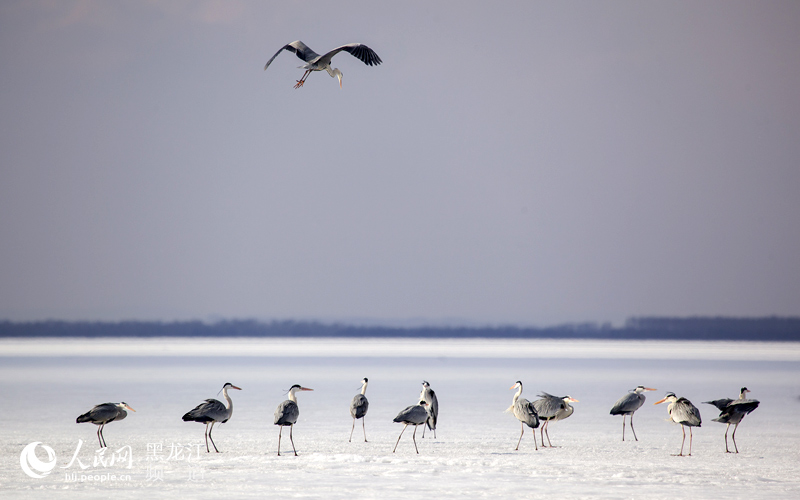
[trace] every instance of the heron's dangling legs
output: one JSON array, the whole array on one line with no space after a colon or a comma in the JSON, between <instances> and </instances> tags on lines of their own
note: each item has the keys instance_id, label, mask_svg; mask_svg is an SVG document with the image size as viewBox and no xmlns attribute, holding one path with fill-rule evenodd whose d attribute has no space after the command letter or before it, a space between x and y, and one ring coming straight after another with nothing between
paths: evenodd
<instances>
[{"instance_id":1,"label":"heron's dangling legs","mask_svg":"<svg viewBox=\"0 0 800 500\"><path fill-rule=\"evenodd\" d=\"M631 413L630 423L630 426L632 430L636 441L638 441L638 437L636 436L635 431L633 424L633 413ZM623 436L624 438L624 435Z\"/></svg>"},{"instance_id":2,"label":"heron's dangling legs","mask_svg":"<svg viewBox=\"0 0 800 500\"><path fill-rule=\"evenodd\" d=\"M219 453L218 449L216 447L212 437L211 436L211 431L213 430L213 426L215 422L211 422L211 426L208 431L208 439L210 439L212 444L215 449L216 452Z\"/></svg>"},{"instance_id":3,"label":"heron's dangling legs","mask_svg":"<svg viewBox=\"0 0 800 500\"><path fill-rule=\"evenodd\" d=\"M405 424L399 436L395 446L393 450L393 454L395 452L397 447L399 443L400 438L401 438L403 433L407 427L408 425L409 424Z\"/></svg>"},{"instance_id":4,"label":"heron's dangling legs","mask_svg":"<svg viewBox=\"0 0 800 500\"><path fill-rule=\"evenodd\" d=\"M415 449L417 454L419 454L415 439L415 435L417 426L415 424L414 429L414 430L412 434L412 439L414 443Z\"/></svg>"},{"instance_id":5,"label":"heron's dangling legs","mask_svg":"<svg viewBox=\"0 0 800 500\"><path fill-rule=\"evenodd\" d=\"M354 432L354 427L356 419L357 418L353 417L353 425L351 429L351 433L350 438L348 442L351 442L352 440L353 430Z\"/></svg>"},{"instance_id":6,"label":"heron's dangling legs","mask_svg":"<svg viewBox=\"0 0 800 500\"><path fill-rule=\"evenodd\" d=\"M311 71L312 70L306 70L303 76L300 80L299 79L294 87L295 89L299 88L303 86L305 80Z\"/></svg>"},{"instance_id":7,"label":"heron's dangling legs","mask_svg":"<svg viewBox=\"0 0 800 500\"><path fill-rule=\"evenodd\" d=\"M293 442L293 436L292 438L293 430L293 425L294 424L290 425L290 441L292 445L295 457L296 456L298 456L294 445Z\"/></svg>"}]
</instances>

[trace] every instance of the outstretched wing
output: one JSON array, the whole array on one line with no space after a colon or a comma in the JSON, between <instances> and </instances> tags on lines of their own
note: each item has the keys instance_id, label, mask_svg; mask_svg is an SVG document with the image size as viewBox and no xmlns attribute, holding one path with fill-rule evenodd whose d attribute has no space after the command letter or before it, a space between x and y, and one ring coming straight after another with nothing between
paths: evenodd
<instances>
[{"instance_id":1,"label":"outstretched wing","mask_svg":"<svg viewBox=\"0 0 800 500\"><path fill-rule=\"evenodd\" d=\"M378 65L382 63L382 61L375 51L363 44L357 43L351 43L336 48L326 53L320 58L319 62L329 64L333 56L342 51L348 52L369 66Z\"/></svg>"},{"instance_id":2,"label":"outstretched wing","mask_svg":"<svg viewBox=\"0 0 800 500\"><path fill-rule=\"evenodd\" d=\"M286 45L279 49L265 65L264 69L265 71L275 58L284 50L286 50L294 53L301 59L307 62L309 62L320 56L301 41L297 40Z\"/></svg>"}]
</instances>

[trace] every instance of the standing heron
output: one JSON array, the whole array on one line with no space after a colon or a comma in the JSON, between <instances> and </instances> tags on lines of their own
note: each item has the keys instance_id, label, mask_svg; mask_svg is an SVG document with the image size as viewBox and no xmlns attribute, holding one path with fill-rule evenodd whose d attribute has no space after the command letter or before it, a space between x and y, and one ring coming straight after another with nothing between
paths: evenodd
<instances>
[{"instance_id":1,"label":"standing heron","mask_svg":"<svg viewBox=\"0 0 800 500\"><path fill-rule=\"evenodd\" d=\"M734 400L727 398L705 402L703 403L715 405L721 412L719 416L711 421L714 421L727 424L725 436L726 453L731 453L728 448L727 437L728 431L731 424L735 425L732 438L735 449L735 453L739 453L735 440L735 434L739 424L744 416L755 410L759 406L760 402L754 399L747 399L746 395L749 391L746 387L742 387L740 393L739 398Z\"/></svg>"},{"instance_id":2,"label":"standing heron","mask_svg":"<svg viewBox=\"0 0 800 500\"><path fill-rule=\"evenodd\" d=\"M299 416L299 408L297 404L296 392L301 391L313 391L313 389L303 387L295 383L288 391L288 399L279 404L274 413L274 424L279 426L278 456L280 456L280 446L282 430L283 426L290 426L290 440L296 457L297 453L293 443L292 430Z\"/></svg>"},{"instance_id":3,"label":"standing heron","mask_svg":"<svg viewBox=\"0 0 800 500\"><path fill-rule=\"evenodd\" d=\"M526 425L533 429L538 428L540 423L538 415L532 403L525 398L520 397L523 389L523 385L521 381L517 381L509 390L518 389L513 398L511 407L508 408L521 423L521 433L515 451L518 451L524 431L524 426ZM536 450L538 450L538 446L536 442L535 431L534 429L533 436Z\"/></svg>"},{"instance_id":4,"label":"standing heron","mask_svg":"<svg viewBox=\"0 0 800 500\"><path fill-rule=\"evenodd\" d=\"M306 70L302 78L296 82L295 89L302 87L306 79L311 72L326 70L331 77L338 77L341 89L343 73L337 68L331 68L331 58L342 51L348 52L369 66L378 65L382 63L381 59L372 49L365 45L360 43L351 43L336 48L322 55L316 53L301 41L297 40L286 45L279 49L271 59L265 65L264 70L266 70L275 58L284 50L292 52L296 54L298 58L304 60L306 64L299 67Z\"/></svg>"},{"instance_id":5,"label":"standing heron","mask_svg":"<svg viewBox=\"0 0 800 500\"><path fill-rule=\"evenodd\" d=\"M350 405L350 413L353 418L353 424L349 441L351 443L356 419L362 419L362 428L364 432L364 438L366 443L367 441L365 430L365 420L364 418L368 410L369 404L365 394L368 383L368 378L364 377L362 380L361 392L353 397L353 399Z\"/></svg>"},{"instance_id":6,"label":"standing heron","mask_svg":"<svg viewBox=\"0 0 800 500\"><path fill-rule=\"evenodd\" d=\"M126 410L136 411L124 402L120 403L105 403L96 405L86 413L77 417L76 423L90 422L98 426L97 434L99 442L101 448L107 448L104 438L103 431L105 424L126 418L127 414Z\"/></svg>"},{"instance_id":7,"label":"standing heron","mask_svg":"<svg viewBox=\"0 0 800 500\"><path fill-rule=\"evenodd\" d=\"M625 416L630 414L630 425L636 441L638 441L633 424L633 415L644 403L646 398L643 392L657 390L639 385L617 401L610 411L611 415L623 415L623 428L622 439L624 442L625 426Z\"/></svg>"},{"instance_id":8,"label":"standing heron","mask_svg":"<svg viewBox=\"0 0 800 500\"><path fill-rule=\"evenodd\" d=\"M689 426L690 432L690 444L688 456L691 456L692 438L692 427L700 427L702 422L699 410L687 399L683 397L679 398L673 393L669 391L663 399L653 404L656 405L665 402L669 402L668 409L669 416L673 422L680 424L682 428L683 438L680 453L676 456L684 456L683 451L685 439L685 427Z\"/></svg>"},{"instance_id":9,"label":"standing heron","mask_svg":"<svg viewBox=\"0 0 800 500\"><path fill-rule=\"evenodd\" d=\"M419 399L427 402L429 406L429 416L426 422L427 427L434 432L434 438L436 438L436 428L438 417L438 399L434 391L430 388L430 384L426 381L422 382L423 387ZM425 427L423 427L423 433L422 437L424 438L425 431Z\"/></svg>"},{"instance_id":10,"label":"standing heron","mask_svg":"<svg viewBox=\"0 0 800 500\"><path fill-rule=\"evenodd\" d=\"M429 405L425 400L421 400L417 405L410 406L401 411L393 420L393 422L405 424L399 436L393 451L393 454L395 452L403 433L408 425L414 425L414 430L412 437L417 455L419 454L415 439L415 435L417 426L425 424L429 417Z\"/></svg>"},{"instance_id":11,"label":"standing heron","mask_svg":"<svg viewBox=\"0 0 800 500\"><path fill-rule=\"evenodd\" d=\"M539 419L545 421L540 430L542 443L544 448L544 436L547 435L548 446L553 447L550 441L548 428L551 421L557 421L565 419L572 415L574 409L569 403L579 401L569 396L557 397L544 392L538 396L541 398L532 403L538 415Z\"/></svg>"},{"instance_id":12,"label":"standing heron","mask_svg":"<svg viewBox=\"0 0 800 500\"><path fill-rule=\"evenodd\" d=\"M215 423L224 423L228 421L232 415L233 409L232 400L228 394L228 389L242 390L230 383L225 383L222 389L223 396L227 402L227 406L218 400L214 399L207 399L182 417L183 421L193 421L203 423L207 426L204 434L206 439L207 452L210 452L208 441L211 440L212 445L217 453L219 452L211 436L211 432Z\"/></svg>"}]
</instances>

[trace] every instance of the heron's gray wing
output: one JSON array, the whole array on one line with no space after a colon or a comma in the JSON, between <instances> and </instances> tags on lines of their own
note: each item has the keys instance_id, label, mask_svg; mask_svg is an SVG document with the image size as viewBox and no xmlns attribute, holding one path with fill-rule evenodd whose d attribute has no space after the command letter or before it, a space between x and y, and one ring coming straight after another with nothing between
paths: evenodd
<instances>
[{"instance_id":1,"label":"heron's gray wing","mask_svg":"<svg viewBox=\"0 0 800 500\"><path fill-rule=\"evenodd\" d=\"M611 415L615 415L626 414L634 412L642 406L645 400L644 395L631 392L619 399L612 408L610 412Z\"/></svg>"},{"instance_id":2,"label":"heron's gray wing","mask_svg":"<svg viewBox=\"0 0 800 500\"><path fill-rule=\"evenodd\" d=\"M296 423L299 416L299 408L297 404L290 400L286 400L280 404L279 404L274 414L274 425L290 425Z\"/></svg>"},{"instance_id":3,"label":"heron's gray wing","mask_svg":"<svg viewBox=\"0 0 800 500\"><path fill-rule=\"evenodd\" d=\"M513 409L515 416L521 421L532 428L537 428L539 425L539 420L538 415L532 403L525 398L521 398L516 401Z\"/></svg>"},{"instance_id":4,"label":"heron's gray wing","mask_svg":"<svg viewBox=\"0 0 800 500\"><path fill-rule=\"evenodd\" d=\"M549 419L555 417L559 410L563 408L564 404L563 400L557 397L551 395L545 392L539 395L540 398L532 403L540 418L545 419Z\"/></svg>"},{"instance_id":5,"label":"heron's gray wing","mask_svg":"<svg viewBox=\"0 0 800 500\"><path fill-rule=\"evenodd\" d=\"M429 429L434 430L435 431L438 419L438 399L435 393L432 389L429 389L430 395L430 406L429 411L430 415L427 419L427 424Z\"/></svg>"},{"instance_id":6,"label":"heron's gray wing","mask_svg":"<svg viewBox=\"0 0 800 500\"><path fill-rule=\"evenodd\" d=\"M103 403L95 406L90 410L84 414L79 416L76 420L77 423L91 422L92 423L102 423L114 420L117 416L118 410L116 403Z\"/></svg>"},{"instance_id":7,"label":"heron's gray wing","mask_svg":"<svg viewBox=\"0 0 800 500\"><path fill-rule=\"evenodd\" d=\"M307 62L309 62L320 56L301 41L297 40L286 45L279 49L267 63L264 68L265 71L273 60L284 50L286 50L294 53L301 59Z\"/></svg>"},{"instance_id":8,"label":"heron's gray wing","mask_svg":"<svg viewBox=\"0 0 800 500\"><path fill-rule=\"evenodd\" d=\"M319 62L329 64L333 56L342 51L348 52L369 66L378 65L382 63L382 61L375 51L363 44L359 43L351 43L336 48L328 52L319 58Z\"/></svg>"},{"instance_id":9,"label":"heron's gray wing","mask_svg":"<svg viewBox=\"0 0 800 500\"><path fill-rule=\"evenodd\" d=\"M184 421L211 422L223 420L227 418L227 409L223 403L215 399L206 399L206 400L187 413L182 417Z\"/></svg>"},{"instance_id":10,"label":"heron's gray wing","mask_svg":"<svg viewBox=\"0 0 800 500\"><path fill-rule=\"evenodd\" d=\"M681 424L691 426L701 426L702 421L698 408L695 406L688 400L684 398L679 398L674 405L670 413L674 421Z\"/></svg>"},{"instance_id":11,"label":"heron's gray wing","mask_svg":"<svg viewBox=\"0 0 800 500\"><path fill-rule=\"evenodd\" d=\"M415 425L419 425L425 423L428 417L428 413L425 408L419 405L414 405L406 408L399 413L398 414L393 421L396 422L407 423Z\"/></svg>"},{"instance_id":12,"label":"heron's gray wing","mask_svg":"<svg viewBox=\"0 0 800 500\"><path fill-rule=\"evenodd\" d=\"M733 400L728 406L728 410L746 414L750 413L758 407L760 403L758 400L752 399L747 399L743 400Z\"/></svg>"},{"instance_id":13,"label":"heron's gray wing","mask_svg":"<svg viewBox=\"0 0 800 500\"><path fill-rule=\"evenodd\" d=\"M369 404L367 398L361 394L357 394L353 399L350 406L350 411L351 415L355 418L360 418L364 417L367 412Z\"/></svg>"},{"instance_id":14,"label":"heron's gray wing","mask_svg":"<svg viewBox=\"0 0 800 500\"><path fill-rule=\"evenodd\" d=\"M734 400L729 398L720 399L711 401L703 402L705 404L711 404L718 408L719 410L724 412L726 409Z\"/></svg>"}]
</instances>

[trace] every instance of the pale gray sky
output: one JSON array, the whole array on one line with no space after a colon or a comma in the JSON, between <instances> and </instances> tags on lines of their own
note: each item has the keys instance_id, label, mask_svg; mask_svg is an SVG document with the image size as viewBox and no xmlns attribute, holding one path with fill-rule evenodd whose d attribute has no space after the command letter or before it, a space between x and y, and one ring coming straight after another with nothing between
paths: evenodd
<instances>
[{"instance_id":1,"label":"pale gray sky","mask_svg":"<svg viewBox=\"0 0 800 500\"><path fill-rule=\"evenodd\" d=\"M450 2L68 1L3 1L0 10L0 319L162 320L228 318L416 320L539 325L588 320L619 322L633 315L800 315L800 1L748 1ZM348 42L366 42L385 62L371 68L344 52L332 60L344 73L343 89L325 73L311 74L304 89L293 90L301 61L286 51L264 72L264 62L283 45L299 38L319 53Z\"/></svg>"}]
</instances>

